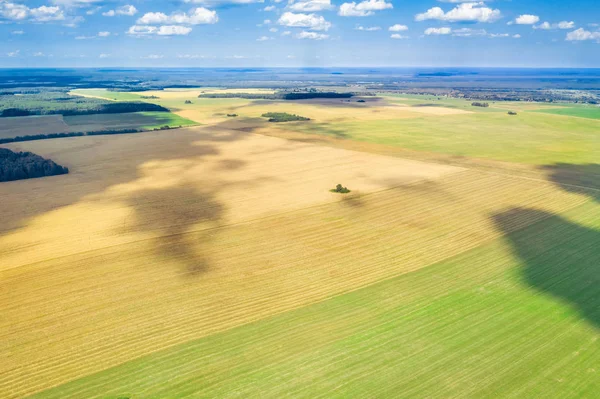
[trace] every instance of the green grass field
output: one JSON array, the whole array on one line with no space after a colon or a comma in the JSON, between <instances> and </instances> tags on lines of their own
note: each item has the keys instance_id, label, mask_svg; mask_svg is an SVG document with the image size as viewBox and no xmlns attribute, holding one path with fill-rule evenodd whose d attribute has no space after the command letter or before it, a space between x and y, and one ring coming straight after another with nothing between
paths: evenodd
<instances>
[{"instance_id":1,"label":"green grass field","mask_svg":"<svg viewBox=\"0 0 600 399\"><path fill-rule=\"evenodd\" d=\"M436 152L459 156L487 158L503 161L542 165L556 162L577 163L596 162L600 151L600 121L580 118L569 118L536 112L521 112L516 116L507 115L506 112L482 111L478 110L472 114L436 116L431 115L389 120L374 120L355 122L321 123L317 120L308 124L298 124L286 126L287 129L311 134L320 134L336 137L406 148L414 150Z\"/></svg>"},{"instance_id":2,"label":"green grass field","mask_svg":"<svg viewBox=\"0 0 600 399\"><path fill-rule=\"evenodd\" d=\"M600 106L582 105L575 107L572 106L564 108L547 109L536 111L539 112L548 113L558 115L580 117L578 118L600 119Z\"/></svg>"},{"instance_id":3,"label":"green grass field","mask_svg":"<svg viewBox=\"0 0 600 399\"><path fill-rule=\"evenodd\" d=\"M192 126L198 124L175 114L166 112L138 112L136 113L110 114L97 114L87 115L65 116L64 119L65 123L71 128L71 131L94 131L116 129L126 129L131 128L149 130L166 125L173 127L180 126Z\"/></svg>"},{"instance_id":4,"label":"green grass field","mask_svg":"<svg viewBox=\"0 0 600 399\"><path fill-rule=\"evenodd\" d=\"M119 101L141 101L142 99L140 95L136 93L125 92L111 91L104 89L75 89L70 92L70 94L75 95L80 95L100 98L108 100Z\"/></svg>"},{"instance_id":5,"label":"green grass field","mask_svg":"<svg viewBox=\"0 0 600 399\"><path fill-rule=\"evenodd\" d=\"M491 216L501 232L522 217L544 217L542 221L438 264L303 308L153 354L41 393L38 398L93 397L115 398L208 397L362 397L523 397L593 397L600 389L599 369L600 347L600 247L600 205L591 202L559 216L542 213L533 209L516 209Z\"/></svg>"}]
</instances>

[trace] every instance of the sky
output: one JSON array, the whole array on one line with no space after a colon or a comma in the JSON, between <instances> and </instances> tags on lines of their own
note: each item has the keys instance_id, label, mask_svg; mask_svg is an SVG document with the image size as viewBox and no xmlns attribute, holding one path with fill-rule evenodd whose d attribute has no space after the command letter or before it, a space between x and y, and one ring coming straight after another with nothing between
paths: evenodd
<instances>
[{"instance_id":1,"label":"sky","mask_svg":"<svg viewBox=\"0 0 600 399\"><path fill-rule=\"evenodd\" d=\"M600 0L495 0L476 2L459 0L164 0L0 0L0 67L224 67L318 67L341 66L370 67L380 66L415 67L600 67Z\"/></svg>"}]
</instances>

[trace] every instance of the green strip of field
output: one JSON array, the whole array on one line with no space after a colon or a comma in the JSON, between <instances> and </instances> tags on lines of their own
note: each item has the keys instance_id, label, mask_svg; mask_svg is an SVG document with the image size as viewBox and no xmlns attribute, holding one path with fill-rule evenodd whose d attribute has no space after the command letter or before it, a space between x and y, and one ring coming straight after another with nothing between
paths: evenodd
<instances>
[{"instance_id":1,"label":"green strip of field","mask_svg":"<svg viewBox=\"0 0 600 399\"><path fill-rule=\"evenodd\" d=\"M101 98L109 100L118 101L141 101L142 99L140 95L135 93L128 92L110 91L106 89L76 89L69 92L73 95L78 95L94 97Z\"/></svg>"},{"instance_id":2,"label":"green strip of field","mask_svg":"<svg viewBox=\"0 0 600 399\"><path fill-rule=\"evenodd\" d=\"M508 115L504 112L476 112L471 114L455 115L431 115L389 120L370 120L351 122L329 123L319 123L317 119L312 123L288 125L286 129L312 134L317 134L425 151L461 156L487 158L504 161L543 165L561 162L575 164L596 163L600 152L600 121L580 118L568 118L534 112L521 112L515 116Z\"/></svg>"},{"instance_id":3,"label":"green strip of field","mask_svg":"<svg viewBox=\"0 0 600 399\"><path fill-rule=\"evenodd\" d=\"M159 352L38 394L39 398L92 397L114 398L215 397L404 397L408 398L593 397L600 391L600 268L600 205L590 202L560 216L546 215L531 209L514 209L489 217L500 231L509 230L513 223L524 218L546 216L541 222L436 265L316 304Z\"/></svg>"},{"instance_id":4,"label":"green strip of field","mask_svg":"<svg viewBox=\"0 0 600 399\"><path fill-rule=\"evenodd\" d=\"M110 114L97 114L87 115L65 116L64 119L65 123L69 126L71 131L82 131L84 132L117 129L129 129L127 128L150 130L163 126L180 127L199 125L197 123L169 112L138 112L134 113Z\"/></svg>"},{"instance_id":5,"label":"green strip of field","mask_svg":"<svg viewBox=\"0 0 600 399\"><path fill-rule=\"evenodd\" d=\"M537 110L536 112L548 113L557 115L572 116L582 118L596 119L600 119L600 106L580 106L576 107L556 108L549 109Z\"/></svg>"}]
</instances>

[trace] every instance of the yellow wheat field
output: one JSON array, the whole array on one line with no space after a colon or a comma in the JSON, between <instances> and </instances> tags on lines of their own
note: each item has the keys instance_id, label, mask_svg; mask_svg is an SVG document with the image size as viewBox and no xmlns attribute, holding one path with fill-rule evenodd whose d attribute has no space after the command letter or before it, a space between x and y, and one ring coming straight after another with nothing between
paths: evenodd
<instances>
[{"instance_id":1,"label":"yellow wheat field","mask_svg":"<svg viewBox=\"0 0 600 399\"><path fill-rule=\"evenodd\" d=\"M586 197L562 191L550 183L507 177L456 167L388 157L291 141L213 126L132 135L74 138L13 144L9 148L30 150L71 168L69 175L1 184L3 229L0 233L0 305L4 311L0 320L0 397L21 397L165 348L334 296L425 266L475 247L500 235L488 216L510 207L525 206L557 213L581 204ZM354 191L345 197L327 191L340 182ZM534 221L519 219L519 227Z\"/></svg>"}]
</instances>

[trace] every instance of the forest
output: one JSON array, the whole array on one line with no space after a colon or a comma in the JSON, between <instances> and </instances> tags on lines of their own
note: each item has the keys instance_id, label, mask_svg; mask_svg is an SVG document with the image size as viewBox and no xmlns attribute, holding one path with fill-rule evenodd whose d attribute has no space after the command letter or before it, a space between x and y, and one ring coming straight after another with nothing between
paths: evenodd
<instances>
[{"instance_id":1,"label":"forest","mask_svg":"<svg viewBox=\"0 0 600 399\"><path fill-rule=\"evenodd\" d=\"M170 112L167 108L154 104L142 102L114 102L100 99L75 96L69 95L66 91L59 89L48 90L42 89L35 90L5 91L0 93L0 117L9 117L39 115L61 114L66 116L71 115L104 114L124 113L133 112Z\"/></svg>"},{"instance_id":2,"label":"forest","mask_svg":"<svg viewBox=\"0 0 600 399\"><path fill-rule=\"evenodd\" d=\"M14 152L8 149L0 148L0 182L10 181L48 176L65 174L69 173L68 168L61 166L50 160L30 152Z\"/></svg>"}]
</instances>

